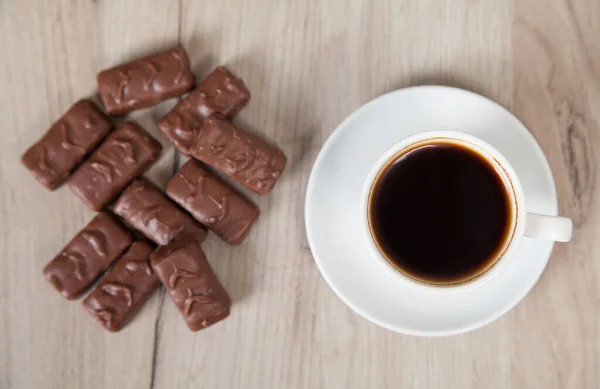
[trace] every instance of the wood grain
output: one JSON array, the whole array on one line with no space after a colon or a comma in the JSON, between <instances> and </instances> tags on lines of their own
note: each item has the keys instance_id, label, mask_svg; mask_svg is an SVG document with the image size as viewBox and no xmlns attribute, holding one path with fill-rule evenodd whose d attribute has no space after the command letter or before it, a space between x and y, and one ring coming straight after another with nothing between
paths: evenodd
<instances>
[{"instance_id":1,"label":"wood grain","mask_svg":"<svg viewBox=\"0 0 600 389\"><path fill-rule=\"evenodd\" d=\"M0 388L354 388L377 387L430 388L600 388L600 242L599 149L600 143L600 3L595 0L408 0L356 1L186 0L174 1L65 0L0 0L0 116L3 122L0 155ZM572 243L557 246L547 270L527 298L503 318L469 334L443 339L423 339L394 334L363 320L338 300L322 279L311 256L304 233L303 204L308 173L319 149L332 130L351 112L371 98L397 88L420 84L444 84L466 88L490 97L512 110L532 130L550 161L558 188L561 212L573 218L576 228ZM202 78L217 64L225 64L245 80L254 97L236 121L281 147L288 157L289 166L274 192L268 197L249 196L262 208L261 218L243 246L231 248L212 235L205 246L210 262L234 301L232 316L222 323L199 333L189 332L173 303L161 292L148 302L130 325L117 334L108 334L75 302L65 302L39 275L43 266L93 215L65 188L49 194L19 164L19 156L76 99L95 94L95 73L106 67L178 44L182 44L190 55L195 75ZM155 123L176 102L170 101L127 117L141 124L166 146L163 156L147 175L162 186L181 162Z\"/></svg>"}]
</instances>

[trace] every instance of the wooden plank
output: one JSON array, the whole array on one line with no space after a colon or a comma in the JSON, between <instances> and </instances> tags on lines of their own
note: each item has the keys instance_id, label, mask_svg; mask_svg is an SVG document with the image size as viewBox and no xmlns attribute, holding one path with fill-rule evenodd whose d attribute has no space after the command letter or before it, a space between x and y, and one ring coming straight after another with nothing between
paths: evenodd
<instances>
[{"instance_id":1,"label":"wooden plank","mask_svg":"<svg viewBox=\"0 0 600 389\"><path fill-rule=\"evenodd\" d=\"M95 75L101 69L147 53L169 47L178 42L178 3L147 0L143 6L121 1L19 1L2 2L0 16L0 44L3 60L0 69L0 110L3 121L0 176L3 188L0 194L0 249L0 290L3 311L0 317L0 388L57 388L148 387L151 376L155 320L158 301L156 297L145 306L132 323L119 334L108 334L82 309L80 301L67 302L42 279L41 269L79 229L83 227L93 216L66 187L50 194L31 178L19 164L20 154L33 142L77 99L95 94ZM156 125L156 117L168 107L164 106L137 112L132 118L167 145ZM166 181L172 170L173 153L171 147L149 173L155 181Z\"/></svg>"},{"instance_id":2,"label":"wooden plank","mask_svg":"<svg viewBox=\"0 0 600 389\"><path fill-rule=\"evenodd\" d=\"M261 218L242 247L230 248L211 236L206 244L208 257L234 301L231 318L219 325L196 334L189 333L170 300L165 301L160 327L156 379L156 388L274 388L295 387L352 388L400 386L406 388L441 387L479 387L504 388L512 384L513 318L509 316L484 329L464 336L436 341L401 336L376 327L354 314L335 296L322 279L307 248L304 230L303 205L306 182L316 154L327 136L352 111L368 100L391 89L422 83L439 83L467 87L508 105L512 97L511 31L512 9L510 2L434 1L394 1L360 2L328 1L275 2L260 0L241 2L223 0L218 2L183 1L182 6L182 42L198 65L197 75L206 74L215 64L225 64L245 80L254 97L236 121L281 146L289 159L289 167L271 195L255 199L262 210Z\"/></svg>"},{"instance_id":3,"label":"wooden plank","mask_svg":"<svg viewBox=\"0 0 600 389\"><path fill-rule=\"evenodd\" d=\"M600 378L597 369L600 364L599 278L600 264L596 259L600 256L600 221L598 188L600 160L600 86L600 48L597 43L600 32L600 4L596 1L576 1L554 0L541 3L533 0L515 2L515 20L513 34L515 81L514 110L538 139L550 162L558 189L560 212L571 217L575 227L573 239L568 245L557 245L548 267L538 284L525 301L516 308L514 314L517 325L515 333L515 384L519 387L573 388L600 387ZM540 375L528 369L533 365Z\"/></svg>"}]
</instances>

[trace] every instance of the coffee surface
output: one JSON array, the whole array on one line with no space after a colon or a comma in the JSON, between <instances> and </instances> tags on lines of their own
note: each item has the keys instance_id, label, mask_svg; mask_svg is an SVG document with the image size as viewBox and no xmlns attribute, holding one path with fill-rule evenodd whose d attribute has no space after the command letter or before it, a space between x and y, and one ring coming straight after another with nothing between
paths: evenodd
<instances>
[{"instance_id":1,"label":"coffee surface","mask_svg":"<svg viewBox=\"0 0 600 389\"><path fill-rule=\"evenodd\" d=\"M375 239L386 257L396 268L412 277L425 282L444 283L458 283L476 276L489 267L511 232L511 205L507 191L502 179L491 163L475 151L464 146L448 143L431 143L409 151L387 167L374 184L369 205L369 218Z\"/></svg>"}]
</instances>

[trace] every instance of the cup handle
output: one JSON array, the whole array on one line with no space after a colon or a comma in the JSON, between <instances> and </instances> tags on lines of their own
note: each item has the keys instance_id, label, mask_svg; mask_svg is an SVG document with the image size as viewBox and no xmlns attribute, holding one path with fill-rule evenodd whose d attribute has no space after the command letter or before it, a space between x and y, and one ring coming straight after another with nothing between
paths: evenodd
<instances>
[{"instance_id":1,"label":"cup handle","mask_svg":"<svg viewBox=\"0 0 600 389\"><path fill-rule=\"evenodd\" d=\"M573 225L571 219L558 216L551 216L532 213L527 213L525 231L525 236L535 238L550 240L558 242L567 242L571 240Z\"/></svg>"}]
</instances>

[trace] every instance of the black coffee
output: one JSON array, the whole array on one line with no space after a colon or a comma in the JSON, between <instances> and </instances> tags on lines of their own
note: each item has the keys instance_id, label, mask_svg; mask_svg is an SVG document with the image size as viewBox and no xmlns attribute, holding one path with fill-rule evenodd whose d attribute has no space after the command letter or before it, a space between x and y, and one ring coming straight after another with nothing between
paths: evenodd
<instances>
[{"instance_id":1,"label":"black coffee","mask_svg":"<svg viewBox=\"0 0 600 389\"><path fill-rule=\"evenodd\" d=\"M374 184L369 206L369 220L379 247L394 266L408 275L421 281L445 284L459 283L479 275L495 261L497 254L511 234L511 204L507 189L498 173L490 163L476 152L466 147L449 143L433 143L421 146L403 155L385 169Z\"/></svg>"}]
</instances>

